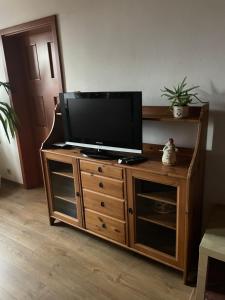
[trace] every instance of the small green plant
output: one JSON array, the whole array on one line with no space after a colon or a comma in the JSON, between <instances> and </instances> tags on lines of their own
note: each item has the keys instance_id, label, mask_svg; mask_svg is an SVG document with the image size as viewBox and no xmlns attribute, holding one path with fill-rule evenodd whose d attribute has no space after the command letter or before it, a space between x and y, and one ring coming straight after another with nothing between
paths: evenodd
<instances>
[{"instance_id":1,"label":"small green plant","mask_svg":"<svg viewBox=\"0 0 225 300\"><path fill-rule=\"evenodd\" d=\"M18 124L16 115L14 111L10 106L10 105L4 102L0 101L0 122L2 123L4 131L9 142L10 142L10 137L9 132L14 139L15 136L15 132ZM6 91L9 95L10 86L9 83L1 82L0 80L0 87L2 86Z\"/></svg>"},{"instance_id":2,"label":"small green plant","mask_svg":"<svg viewBox=\"0 0 225 300\"><path fill-rule=\"evenodd\" d=\"M161 97L167 97L167 98L171 103L170 107L172 108L174 106L186 106L189 104L195 104L199 102L204 103L204 102L199 99L197 95L199 94L193 91L198 88L199 88L199 86L187 87L187 85L186 81L187 77L185 77L182 82L172 89L170 89L166 87L162 90L161 89L162 93Z\"/></svg>"}]
</instances>

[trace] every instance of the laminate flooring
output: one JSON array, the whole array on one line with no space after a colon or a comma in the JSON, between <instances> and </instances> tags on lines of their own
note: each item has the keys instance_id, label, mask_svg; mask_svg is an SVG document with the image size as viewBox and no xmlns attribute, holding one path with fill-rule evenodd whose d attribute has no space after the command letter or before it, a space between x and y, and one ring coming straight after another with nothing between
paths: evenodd
<instances>
[{"instance_id":1,"label":"laminate flooring","mask_svg":"<svg viewBox=\"0 0 225 300\"><path fill-rule=\"evenodd\" d=\"M0 300L24 300L28 299L71 300L81 299L94 300L182 300L189 299L193 288L183 285L182 273L133 253L76 229L61 223L49 226L44 189L26 190L16 184L3 182L0 191Z\"/></svg>"}]
</instances>

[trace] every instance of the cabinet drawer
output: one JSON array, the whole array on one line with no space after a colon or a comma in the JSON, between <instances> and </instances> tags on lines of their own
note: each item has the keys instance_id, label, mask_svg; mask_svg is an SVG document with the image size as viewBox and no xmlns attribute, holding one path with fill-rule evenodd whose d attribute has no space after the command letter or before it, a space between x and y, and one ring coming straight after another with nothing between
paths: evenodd
<instances>
[{"instance_id":1,"label":"cabinet drawer","mask_svg":"<svg viewBox=\"0 0 225 300\"><path fill-rule=\"evenodd\" d=\"M91 210L85 209L85 214L86 228L89 230L104 236L121 243L125 244L125 222L117 220L95 212Z\"/></svg>"},{"instance_id":2,"label":"cabinet drawer","mask_svg":"<svg viewBox=\"0 0 225 300\"><path fill-rule=\"evenodd\" d=\"M92 174L84 172L81 172L81 175L82 187L85 188L95 191L113 196L120 198L124 198L124 185L123 181L118 180Z\"/></svg>"},{"instance_id":3,"label":"cabinet drawer","mask_svg":"<svg viewBox=\"0 0 225 300\"><path fill-rule=\"evenodd\" d=\"M121 168L109 165L107 165L99 163L93 163L88 161L80 160L80 167L81 171L84 171L97 174L104 176L107 176L112 178L121 179L123 178L123 169Z\"/></svg>"},{"instance_id":4,"label":"cabinet drawer","mask_svg":"<svg viewBox=\"0 0 225 300\"><path fill-rule=\"evenodd\" d=\"M98 193L83 189L83 195L84 207L87 208L97 211L106 215L110 216L124 220L124 201L113 197Z\"/></svg>"}]
</instances>

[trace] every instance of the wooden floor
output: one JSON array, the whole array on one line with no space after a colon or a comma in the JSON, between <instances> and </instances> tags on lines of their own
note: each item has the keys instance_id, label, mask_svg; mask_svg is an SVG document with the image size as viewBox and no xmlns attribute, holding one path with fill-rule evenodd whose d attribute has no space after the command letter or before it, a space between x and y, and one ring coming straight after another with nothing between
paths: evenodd
<instances>
[{"instance_id":1,"label":"wooden floor","mask_svg":"<svg viewBox=\"0 0 225 300\"><path fill-rule=\"evenodd\" d=\"M177 300L189 299L192 288L183 285L182 278L180 273L153 261L132 253L80 231L61 224L54 226L49 226L47 215L47 208L45 200L45 195L42 189L26 190L13 184L4 182L0 191L0 300L17 299L21 300L32 299L44 299L63 300L76 299L101 300L105 299L116 300Z\"/></svg>"}]
</instances>

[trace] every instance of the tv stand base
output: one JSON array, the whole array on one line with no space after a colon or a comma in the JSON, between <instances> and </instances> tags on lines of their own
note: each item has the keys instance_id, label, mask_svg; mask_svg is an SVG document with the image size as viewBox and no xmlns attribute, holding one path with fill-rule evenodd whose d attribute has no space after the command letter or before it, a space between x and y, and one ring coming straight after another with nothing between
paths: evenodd
<instances>
[{"instance_id":1,"label":"tv stand base","mask_svg":"<svg viewBox=\"0 0 225 300\"><path fill-rule=\"evenodd\" d=\"M116 160L122 157L121 156L121 155L116 154L111 152L99 149L82 149L80 152L83 156L88 157L95 159L108 160Z\"/></svg>"}]
</instances>

